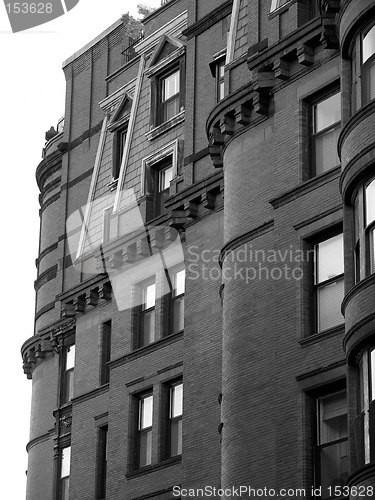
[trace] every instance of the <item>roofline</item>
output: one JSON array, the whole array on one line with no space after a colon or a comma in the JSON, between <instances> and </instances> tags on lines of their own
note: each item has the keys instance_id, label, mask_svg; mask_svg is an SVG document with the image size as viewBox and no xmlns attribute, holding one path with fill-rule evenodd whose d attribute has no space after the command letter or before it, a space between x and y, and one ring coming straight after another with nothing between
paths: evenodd
<instances>
[{"instance_id":1,"label":"roofline","mask_svg":"<svg viewBox=\"0 0 375 500\"><path fill-rule=\"evenodd\" d=\"M122 19L118 19L117 21L110 26L100 34L91 41L84 46L71 56L63 62L62 67L63 68L64 68L92 47L103 39L110 33L123 23Z\"/></svg>"}]
</instances>

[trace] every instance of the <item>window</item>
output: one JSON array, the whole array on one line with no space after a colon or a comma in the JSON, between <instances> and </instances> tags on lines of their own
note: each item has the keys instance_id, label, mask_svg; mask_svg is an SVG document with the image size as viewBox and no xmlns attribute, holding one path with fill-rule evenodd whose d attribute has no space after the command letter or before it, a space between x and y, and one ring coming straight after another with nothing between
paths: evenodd
<instances>
[{"instance_id":1,"label":"window","mask_svg":"<svg viewBox=\"0 0 375 500\"><path fill-rule=\"evenodd\" d=\"M74 379L75 350L75 344L66 348L63 352L63 368L62 387L62 391L61 404L66 404L70 402L73 397Z\"/></svg>"},{"instance_id":2,"label":"window","mask_svg":"<svg viewBox=\"0 0 375 500\"><path fill-rule=\"evenodd\" d=\"M138 435L137 458L137 467L140 468L151 464L152 458L152 434L153 412L153 395L146 395L139 398L138 405Z\"/></svg>"},{"instance_id":3,"label":"window","mask_svg":"<svg viewBox=\"0 0 375 500\"><path fill-rule=\"evenodd\" d=\"M313 131L312 135L313 151L313 175L319 175L339 165L340 163L337 151L337 143L340 131L341 121L341 93L337 92L312 105L313 107Z\"/></svg>"},{"instance_id":4,"label":"window","mask_svg":"<svg viewBox=\"0 0 375 500\"><path fill-rule=\"evenodd\" d=\"M107 467L108 448L107 445L108 429L108 425L106 425L98 428L98 435L97 458L97 463L96 486L96 500L104 500L106 497L106 489Z\"/></svg>"},{"instance_id":5,"label":"window","mask_svg":"<svg viewBox=\"0 0 375 500\"><path fill-rule=\"evenodd\" d=\"M288 3L291 0L272 0L270 12L272 12L277 9Z\"/></svg>"},{"instance_id":6,"label":"window","mask_svg":"<svg viewBox=\"0 0 375 500\"><path fill-rule=\"evenodd\" d=\"M155 337L155 314L156 292L156 286L155 282L141 286L142 299L140 315L139 336L138 343L138 347L143 347L148 345L154 341Z\"/></svg>"},{"instance_id":7,"label":"window","mask_svg":"<svg viewBox=\"0 0 375 500\"><path fill-rule=\"evenodd\" d=\"M224 85L225 65L225 59L223 58L219 60L216 66L216 73L215 77L216 83L216 98L217 102L218 102L224 98L224 93L225 89Z\"/></svg>"},{"instance_id":8,"label":"window","mask_svg":"<svg viewBox=\"0 0 375 500\"><path fill-rule=\"evenodd\" d=\"M60 471L59 480L60 500L69 500L69 479L70 473L71 451L71 446L61 448L60 463Z\"/></svg>"},{"instance_id":9,"label":"window","mask_svg":"<svg viewBox=\"0 0 375 500\"><path fill-rule=\"evenodd\" d=\"M161 119L163 123L178 114L180 110L180 69L165 77L160 79L160 83L161 89L160 88Z\"/></svg>"},{"instance_id":10,"label":"window","mask_svg":"<svg viewBox=\"0 0 375 500\"><path fill-rule=\"evenodd\" d=\"M184 304L185 282L185 270L180 270L173 275L172 308L172 333L176 333L184 329Z\"/></svg>"},{"instance_id":11,"label":"window","mask_svg":"<svg viewBox=\"0 0 375 500\"><path fill-rule=\"evenodd\" d=\"M121 167L122 160L124 152L127 133L127 124L114 132L113 156L112 169L112 175L113 179L118 179Z\"/></svg>"},{"instance_id":12,"label":"window","mask_svg":"<svg viewBox=\"0 0 375 500\"><path fill-rule=\"evenodd\" d=\"M344 270L343 255L343 235L340 234L315 245L315 293L317 317L317 329L318 333L324 331L341 324L344 320L341 311L341 305L344 295L344 279L343 274Z\"/></svg>"},{"instance_id":13,"label":"window","mask_svg":"<svg viewBox=\"0 0 375 500\"><path fill-rule=\"evenodd\" d=\"M165 208L164 201L169 197L170 187L170 183L174 176L174 170L172 164L172 156L168 156L167 159L158 166L156 166L153 173L155 180L154 179L155 190L154 195L155 207L155 211L154 216L156 217L161 215L165 213Z\"/></svg>"},{"instance_id":14,"label":"window","mask_svg":"<svg viewBox=\"0 0 375 500\"><path fill-rule=\"evenodd\" d=\"M111 354L111 320L103 323L102 327L101 344L101 356L100 379L101 385L109 383L109 376L110 374L108 364L110 360Z\"/></svg>"},{"instance_id":15,"label":"window","mask_svg":"<svg viewBox=\"0 0 375 500\"><path fill-rule=\"evenodd\" d=\"M161 125L174 117L184 109L184 96L185 74L185 60L183 56L175 63L153 77L151 85L152 85L151 123L155 126Z\"/></svg>"},{"instance_id":16,"label":"window","mask_svg":"<svg viewBox=\"0 0 375 500\"><path fill-rule=\"evenodd\" d=\"M356 282L375 272L375 243L374 239L375 223L375 179L374 179L360 187L356 196L354 204L355 218L355 268Z\"/></svg>"},{"instance_id":17,"label":"window","mask_svg":"<svg viewBox=\"0 0 375 500\"><path fill-rule=\"evenodd\" d=\"M330 486L334 491L334 486L344 486L349 471L348 450L347 413L346 391L341 391L317 398L317 432L316 469L316 484L322 487L322 499L330 498L329 489Z\"/></svg>"},{"instance_id":18,"label":"window","mask_svg":"<svg viewBox=\"0 0 375 500\"><path fill-rule=\"evenodd\" d=\"M375 98L375 25L371 25L371 26L363 30L358 36L354 44L351 56L352 58L352 110L354 111L362 106L368 104L371 100Z\"/></svg>"},{"instance_id":19,"label":"window","mask_svg":"<svg viewBox=\"0 0 375 500\"><path fill-rule=\"evenodd\" d=\"M183 385L181 382L170 387L169 417L169 436L168 434L169 441L168 445L169 457L173 457L182 454L182 425L183 403Z\"/></svg>"},{"instance_id":20,"label":"window","mask_svg":"<svg viewBox=\"0 0 375 500\"><path fill-rule=\"evenodd\" d=\"M177 174L177 168L178 158L182 157L183 142L179 140L175 140L142 159L142 172L141 195L145 196L147 200L153 201L155 203L147 203L145 217L147 221L166 213L165 202L170 195L171 184L172 180L176 178Z\"/></svg>"},{"instance_id":21,"label":"window","mask_svg":"<svg viewBox=\"0 0 375 500\"><path fill-rule=\"evenodd\" d=\"M361 356L359 363L359 414L355 420L353 425L354 429L354 434L355 446L357 457L357 466L361 467L371 462L375 462L375 349L372 347L364 351Z\"/></svg>"}]
</instances>

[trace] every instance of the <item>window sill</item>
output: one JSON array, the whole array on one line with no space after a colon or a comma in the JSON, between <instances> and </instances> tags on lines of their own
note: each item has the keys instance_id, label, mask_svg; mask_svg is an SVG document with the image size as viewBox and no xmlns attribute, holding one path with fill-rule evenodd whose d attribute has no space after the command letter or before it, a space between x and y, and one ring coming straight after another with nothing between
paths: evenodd
<instances>
[{"instance_id":1,"label":"window sill","mask_svg":"<svg viewBox=\"0 0 375 500\"><path fill-rule=\"evenodd\" d=\"M177 456L163 461L156 464L152 464L133 471L127 473L125 477L128 479L132 479L166 468L176 465L180 464L182 461L182 454Z\"/></svg>"},{"instance_id":2,"label":"window sill","mask_svg":"<svg viewBox=\"0 0 375 500\"><path fill-rule=\"evenodd\" d=\"M344 323L337 326L331 328L319 333L315 333L309 336L304 338L299 341L301 347L305 347L319 342L326 339L345 333L345 327Z\"/></svg>"},{"instance_id":3,"label":"window sill","mask_svg":"<svg viewBox=\"0 0 375 500\"><path fill-rule=\"evenodd\" d=\"M185 119L185 110L184 110L179 113L170 119L156 127L152 129L148 132L145 134L146 138L150 141L154 139L167 131L168 131L184 121Z\"/></svg>"}]
</instances>

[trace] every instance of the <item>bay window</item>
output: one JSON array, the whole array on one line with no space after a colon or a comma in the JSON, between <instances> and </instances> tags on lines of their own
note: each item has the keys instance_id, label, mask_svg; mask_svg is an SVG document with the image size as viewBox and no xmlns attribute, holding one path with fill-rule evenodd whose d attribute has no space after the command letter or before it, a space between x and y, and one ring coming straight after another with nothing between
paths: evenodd
<instances>
[{"instance_id":1,"label":"bay window","mask_svg":"<svg viewBox=\"0 0 375 500\"><path fill-rule=\"evenodd\" d=\"M361 355L359 363L359 413L355 420L353 425L354 429L354 434L357 462L357 466L360 467L371 462L375 461L375 348L368 348Z\"/></svg>"},{"instance_id":2,"label":"bay window","mask_svg":"<svg viewBox=\"0 0 375 500\"><path fill-rule=\"evenodd\" d=\"M354 111L367 104L375 98L375 25L371 25L361 31L356 40L351 54L352 58L352 109Z\"/></svg>"},{"instance_id":3,"label":"bay window","mask_svg":"<svg viewBox=\"0 0 375 500\"><path fill-rule=\"evenodd\" d=\"M375 220L375 178L359 188L354 201L355 223L355 257L354 255L356 282L358 282L367 276L375 272L375 247L374 242Z\"/></svg>"}]
</instances>

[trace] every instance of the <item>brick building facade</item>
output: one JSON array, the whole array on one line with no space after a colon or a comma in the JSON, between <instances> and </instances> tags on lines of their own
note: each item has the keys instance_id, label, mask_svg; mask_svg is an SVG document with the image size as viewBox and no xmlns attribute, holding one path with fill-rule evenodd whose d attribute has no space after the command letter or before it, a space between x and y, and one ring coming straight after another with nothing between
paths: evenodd
<instances>
[{"instance_id":1,"label":"brick building facade","mask_svg":"<svg viewBox=\"0 0 375 500\"><path fill-rule=\"evenodd\" d=\"M319 498L372 496L375 479L375 432L374 423L375 345L373 332L375 187L373 123L375 115L375 2L371 0L168 0L143 20L143 28L121 19L63 64L67 84L64 126L49 134L37 172L41 208L40 245L37 262L35 334L21 346L25 372L33 382L27 500L123 500L204 497L203 487L217 488L214 497L236 498L239 486L252 487L241 494L269 498Z\"/></svg>"}]
</instances>

